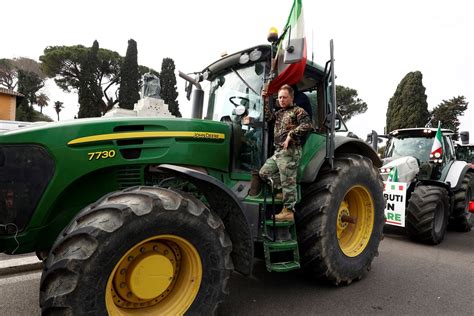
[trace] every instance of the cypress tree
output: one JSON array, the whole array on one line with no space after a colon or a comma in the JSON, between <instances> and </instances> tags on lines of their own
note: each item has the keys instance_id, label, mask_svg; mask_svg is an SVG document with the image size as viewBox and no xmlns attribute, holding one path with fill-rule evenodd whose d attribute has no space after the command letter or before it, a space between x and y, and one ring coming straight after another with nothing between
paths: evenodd
<instances>
[{"instance_id":1,"label":"cypress tree","mask_svg":"<svg viewBox=\"0 0 474 316\"><path fill-rule=\"evenodd\" d=\"M423 127L429 120L429 114L427 101L427 97L425 93L425 88L422 82L422 73L419 71L415 71L407 74L398 85L394 95L389 101L386 117L386 132L401 128L406 128Z\"/></svg>"},{"instance_id":2,"label":"cypress tree","mask_svg":"<svg viewBox=\"0 0 474 316\"><path fill-rule=\"evenodd\" d=\"M175 66L173 59L169 58L164 58L162 64L161 72L160 76L161 92L161 97L168 106L168 109L171 114L177 117L182 117L182 116L179 110L179 105L177 99L178 94L176 85Z\"/></svg>"},{"instance_id":3,"label":"cypress tree","mask_svg":"<svg viewBox=\"0 0 474 316\"><path fill-rule=\"evenodd\" d=\"M139 90L139 82L140 78L137 60L137 43L132 39L128 40L128 45L126 55L120 71L121 77L120 81L119 100L119 106L122 108L133 109L135 103L140 99Z\"/></svg>"},{"instance_id":4,"label":"cypress tree","mask_svg":"<svg viewBox=\"0 0 474 316\"><path fill-rule=\"evenodd\" d=\"M97 40L95 40L92 46L81 62L81 77L79 89L79 104L80 106L78 116L79 118L94 117L100 117L101 115L100 102L97 101L102 99L102 92L97 83L96 73L99 68L100 64L98 55L99 47Z\"/></svg>"}]
</instances>

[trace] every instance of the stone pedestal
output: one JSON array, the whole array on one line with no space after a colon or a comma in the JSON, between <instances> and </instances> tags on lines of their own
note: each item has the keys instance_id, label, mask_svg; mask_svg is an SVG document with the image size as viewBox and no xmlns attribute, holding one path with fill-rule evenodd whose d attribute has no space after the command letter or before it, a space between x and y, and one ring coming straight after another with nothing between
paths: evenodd
<instances>
[{"instance_id":1,"label":"stone pedestal","mask_svg":"<svg viewBox=\"0 0 474 316\"><path fill-rule=\"evenodd\" d=\"M134 106L133 110L124 109L117 107L115 107L104 115L106 117L128 117L132 116L143 117L157 117L170 118L174 117L168 110L168 105L161 99L154 98L150 97L146 97L139 100Z\"/></svg>"}]
</instances>

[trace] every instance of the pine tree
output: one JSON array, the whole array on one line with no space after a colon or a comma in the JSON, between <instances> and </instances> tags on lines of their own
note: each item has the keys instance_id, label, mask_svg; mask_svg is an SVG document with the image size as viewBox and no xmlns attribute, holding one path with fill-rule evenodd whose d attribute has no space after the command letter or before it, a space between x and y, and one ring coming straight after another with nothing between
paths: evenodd
<instances>
[{"instance_id":1,"label":"pine tree","mask_svg":"<svg viewBox=\"0 0 474 316\"><path fill-rule=\"evenodd\" d=\"M99 43L95 40L92 46L81 63L82 69L79 89L79 102L80 106L78 116L79 118L94 117L101 117L100 101L102 98L102 89L97 85L96 71L100 65L98 54L99 48Z\"/></svg>"},{"instance_id":2,"label":"pine tree","mask_svg":"<svg viewBox=\"0 0 474 316\"><path fill-rule=\"evenodd\" d=\"M422 73L419 71L408 73L402 80L397 87L394 96L390 99L386 115L386 131L389 132L396 129L403 128L423 127L429 120L429 114L427 101L427 97L425 93L425 88L422 83Z\"/></svg>"},{"instance_id":3,"label":"pine tree","mask_svg":"<svg viewBox=\"0 0 474 316\"><path fill-rule=\"evenodd\" d=\"M458 117L463 115L467 108L469 103L466 101L464 96L458 96L448 100L444 100L431 111L432 122L432 126L438 126L438 121L441 121L442 128L452 129L455 133L453 137L456 141L458 135L459 127L460 123Z\"/></svg>"},{"instance_id":4,"label":"pine tree","mask_svg":"<svg viewBox=\"0 0 474 316\"><path fill-rule=\"evenodd\" d=\"M137 43L132 38L128 42L128 46L125 58L120 71L121 76L119 96L119 106L122 108L133 109L135 103L140 99L139 90L139 82L140 78L137 60Z\"/></svg>"},{"instance_id":5,"label":"pine tree","mask_svg":"<svg viewBox=\"0 0 474 316\"><path fill-rule=\"evenodd\" d=\"M168 106L169 112L173 115L177 117L182 117L182 116L179 110L179 105L177 100L178 94L176 85L175 66L173 59L169 58L164 58L162 64L161 72L160 76L161 92L161 97Z\"/></svg>"},{"instance_id":6,"label":"pine tree","mask_svg":"<svg viewBox=\"0 0 474 316\"><path fill-rule=\"evenodd\" d=\"M359 98L357 90L344 86L336 85L337 110L341 115L343 120L346 122L356 115L366 112L368 108L366 102Z\"/></svg>"}]
</instances>

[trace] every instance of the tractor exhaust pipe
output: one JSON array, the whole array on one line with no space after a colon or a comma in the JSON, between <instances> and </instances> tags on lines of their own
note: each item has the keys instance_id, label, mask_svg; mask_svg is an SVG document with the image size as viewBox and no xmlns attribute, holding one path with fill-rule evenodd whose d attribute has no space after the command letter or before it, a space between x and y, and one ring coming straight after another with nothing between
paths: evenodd
<instances>
[{"instance_id":1,"label":"tractor exhaust pipe","mask_svg":"<svg viewBox=\"0 0 474 316\"><path fill-rule=\"evenodd\" d=\"M202 119L203 106L204 96L204 92L198 80L180 71L177 72L179 72L179 76L190 83L190 84L195 86L195 89L192 94L192 98L191 102L192 106L191 117L194 118ZM192 86L190 86L189 89L192 89ZM188 93L188 88L186 88L186 89Z\"/></svg>"}]
</instances>

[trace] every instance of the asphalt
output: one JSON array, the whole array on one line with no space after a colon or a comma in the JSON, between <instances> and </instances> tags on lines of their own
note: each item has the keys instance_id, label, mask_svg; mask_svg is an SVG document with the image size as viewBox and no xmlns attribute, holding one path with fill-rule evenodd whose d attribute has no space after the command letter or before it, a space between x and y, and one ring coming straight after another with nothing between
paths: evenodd
<instances>
[{"instance_id":1,"label":"asphalt","mask_svg":"<svg viewBox=\"0 0 474 316\"><path fill-rule=\"evenodd\" d=\"M0 276L22 273L26 272L35 271L42 269L42 263L37 257L34 253L27 253L29 254L15 255L10 255L0 254Z\"/></svg>"}]
</instances>

